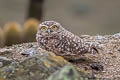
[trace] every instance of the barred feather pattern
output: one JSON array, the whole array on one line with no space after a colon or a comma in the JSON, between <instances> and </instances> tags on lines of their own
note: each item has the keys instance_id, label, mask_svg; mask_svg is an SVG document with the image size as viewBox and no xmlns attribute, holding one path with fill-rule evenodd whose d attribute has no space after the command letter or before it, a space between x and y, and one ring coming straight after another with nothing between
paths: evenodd
<instances>
[{"instance_id":1,"label":"barred feather pattern","mask_svg":"<svg viewBox=\"0 0 120 80\"><path fill-rule=\"evenodd\" d=\"M41 23L44 24L47 22L47 24L51 24L49 25L56 23L60 25L57 25L61 27L58 29L61 29L60 32L57 33L57 32L54 34L50 34L50 36L46 35L43 36L43 35L39 29L38 30L37 34L36 35L36 39L38 43L38 44L42 49L46 49L45 50L54 52L56 55L61 56L62 56L67 59L71 59L71 58L73 59L77 57L78 59L80 55L86 53L91 53L93 54L98 53L98 49L97 51L96 46L91 43L84 41L84 39L82 39L78 36L70 32L62 27L58 22L52 21L48 21ZM39 28L41 26L40 24ZM47 25L48 27L50 26L48 25Z\"/></svg>"}]
</instances>

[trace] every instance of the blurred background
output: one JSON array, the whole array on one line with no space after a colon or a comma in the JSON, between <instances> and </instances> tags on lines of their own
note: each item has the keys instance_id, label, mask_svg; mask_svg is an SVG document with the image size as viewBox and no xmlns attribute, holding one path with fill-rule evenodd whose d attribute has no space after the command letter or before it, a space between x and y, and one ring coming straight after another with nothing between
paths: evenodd
<instances>
[{"instance_id":1,"label":"blurred background","mask_svg":"<svg viewBox=\"0 0 120 80\"><path fill-rule=\"evenodd\" d=\"M14 44L29 42L33 42L37 40L35 40L35 35L37 31L38 24L46 20L54 20L59 22L66 28L72 32L78 35L102 35L113 34L119 32L120 32L120 0L76 0L0 0L0 47L9 46L10 46Z\"/></svg>"}]
</instances>

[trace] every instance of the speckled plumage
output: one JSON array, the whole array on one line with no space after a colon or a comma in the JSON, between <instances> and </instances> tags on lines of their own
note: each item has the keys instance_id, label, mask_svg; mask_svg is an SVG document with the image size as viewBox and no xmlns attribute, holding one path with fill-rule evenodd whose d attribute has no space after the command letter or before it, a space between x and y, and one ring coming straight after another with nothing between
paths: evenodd
<instances>
[{"instance_id":1,"label":"speckled plumage","mask_svg":"<svg viewBox=\"0 0 120 80\"><path fill-rule=\"evenodd\" d=\"M72 59L79 58L80 55L84 53L98 53L98 52L95 46L92 44L85 41L76 35L68 31L64 28L57 22L53 21L44 21L46 22L42 22L39 26L38 31L36 37L36 39L39 45L42 49L46 49L45 50L54 52L57 55L62 56L67 59ZM47 30L46 31L42 31L41 28L42 26L46 26L47 28ZM57 26L57 30L55 30L55 31L50 28L53 26L55 26L53 25Z\"/></svg>"}]
</instances>

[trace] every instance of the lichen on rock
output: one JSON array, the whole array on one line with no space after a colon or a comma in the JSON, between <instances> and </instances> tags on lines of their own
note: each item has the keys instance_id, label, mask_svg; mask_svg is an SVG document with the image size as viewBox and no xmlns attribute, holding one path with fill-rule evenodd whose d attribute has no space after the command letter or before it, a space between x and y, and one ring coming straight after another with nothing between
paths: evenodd
<instances>
[{"instance_id":1,"label":"lichen on rock","mask_svg":"<svg viewBox=\"0 0 120 80\"><path fill-rule=\"evenodd\" d=\"M0 58L0 60L3 59L2 61L3 63L5 66L2 66L0 69L0 77L1 79L10 80L34 80L32 79L37 80L46 80L50 75L58 70L59 70L66 65L72 65L71 63L66 60L62 57L60 56L56 56L54 53L50 52L44 50L39 48L36 43L25 43L27 44L23 44L15 45L13 46L0 49L0 56L5 58ZM31 54L33 55L29 55L29 53ZM6 64L4 64L5 61ZM34 55L32 54L35 53ZM78 73L77 75L79 75Z\"/></svg>"},{"instance_id":2,"label":"lichen on rock","mask_svg":"<svg viewBox=\"0 0 120 80\"><path fill-rule=\"evenodd\" d=\"M83 73L79 74L77 70L71 65L67 65L65 66L61 69L62 70L57 71L48 78L48 80L82 80L89 79L89 77Z\"/></svg>"}]
</instances>

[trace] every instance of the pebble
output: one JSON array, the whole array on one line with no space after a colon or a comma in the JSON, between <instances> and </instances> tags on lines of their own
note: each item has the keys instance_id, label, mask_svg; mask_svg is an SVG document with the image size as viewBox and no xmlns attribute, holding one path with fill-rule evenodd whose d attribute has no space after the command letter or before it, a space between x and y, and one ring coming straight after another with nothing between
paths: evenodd
<instances>
[{"instance_id":1,"label":"pebble","mask_svg":"<svg viewBox=\"0 0 120 80\"><path fill-rule=\"evenodd\" d=\"M34 48L30 48L28 49L21 54L24 55L32 56L38 53L37 52Z\"/></svg>"},{"instance_id":2,"label":"pebble","mask_svg":"<svg viewBox=\"0 0 120 80\"><path fill-rule=\"evenodd\" d=\"M113 37L118 38L120 38L120 33L117 33L113 35Z\"/></svg>"},{"instance_id":3,"label":"pebble","mask_svg":"<svg viewBox=\"0 0 120 80\"><path fill-rule=\"evenodd\" d=\"M3 67L3 64L4 63L0 62L0 68Z\"/></svg>"}]
</instances>

